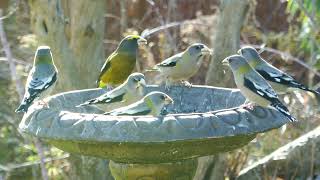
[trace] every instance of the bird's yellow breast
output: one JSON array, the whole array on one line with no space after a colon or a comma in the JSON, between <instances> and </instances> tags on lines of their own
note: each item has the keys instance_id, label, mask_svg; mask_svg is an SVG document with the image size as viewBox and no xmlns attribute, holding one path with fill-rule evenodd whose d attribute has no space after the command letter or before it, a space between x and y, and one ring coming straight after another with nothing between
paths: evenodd
<instances>
[{"instance_id":1,"label":"bird's yellow breast","mask_svg":"<svg viewBox=\"0 0 320 180\"><path fill-rule=\"evenodd\" d=\"M132 56L124 54L118 54L111 59L113 60L110 60L110 66L103 74L100 79L99 87L107 85L115 86L121 84L126 80L133 70L135 66L136 60L136 58Z\"/></svg>"},{"instance_id":2,"label":"bird's yellow breast","mask_svg":"<svg viewBox=\"0 0 320 180\"><path fill-rule=\"evenodd\" d=\"M238 72L238 73L243 74L244 74L248 73L251 69L252 68L248 65L246 65L239 67Z\"/></svg>"}]
</instances>

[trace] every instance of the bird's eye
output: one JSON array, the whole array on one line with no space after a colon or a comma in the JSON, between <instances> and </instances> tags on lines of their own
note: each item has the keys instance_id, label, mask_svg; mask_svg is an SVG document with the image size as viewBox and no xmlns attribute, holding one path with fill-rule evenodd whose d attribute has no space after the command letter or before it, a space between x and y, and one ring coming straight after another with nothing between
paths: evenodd
<instances>
[{"instance_id":1,"label":"bird's eye","mask_svg":"<svg viewBox=\"0 0 320 180\"><path fill-rule=\"evenodd\" d=\"M201 47L200 46L196 46L196 48L198 51Z\"/></svg>"},{"instance_id":2,"label":"bird's eye","mask_svg":"<svg viewBox=\"0 0 320 180\"><path fill-rule=\"evenodd\" d=\"M163 100L165 100L165 96L163 95L162 95L159 97Z\"/></svg>"},{"instance_id":3,"label":"bird's eye","mask_svg":"<svg viewBox=\"0 0 320 180\"><path fill-rule=\"evenodd\" d=\"M138 79L134 78L132 79L136 82L140 81Z\"/></svg>"}]
</instances>

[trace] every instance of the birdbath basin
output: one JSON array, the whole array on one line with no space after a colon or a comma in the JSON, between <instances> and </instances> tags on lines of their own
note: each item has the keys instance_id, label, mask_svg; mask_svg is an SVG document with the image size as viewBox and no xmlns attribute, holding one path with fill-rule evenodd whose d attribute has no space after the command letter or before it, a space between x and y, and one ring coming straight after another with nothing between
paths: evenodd
<instances>
[{"instance_id":1,"label":"birdbath basin","mask_svg":"<svg viewBox=\"0 0 320 180\"><path fill-rule=\"evenodd\" d=\"M155 90L165 92L174 99L175 103L165 108L168 114L162 117L142 116L118 116L102 115L103 111L95 106L89 106L75 107L87 100L98 96L106 91L99 89L91 89L67 92L55 95L46 99L50 108L34 104L24 116L19 126L21 131L45 140L49 143L65 151L90 156L95 156L111 160L109 166L114 177L118 180L130 179L135 180L140 178L148 180L159 179L192 179L197 166L197 157L211 155L236 149L248 144L259 133L280 127L290 121L276 110L255 106L251 109L237 107L244 103L245 99L237 89L230 89L205 86L194 86L190 87L174 86L167 91L163 87L155 86L148 86L147 91Z\"/></svg>"}]
</instances>

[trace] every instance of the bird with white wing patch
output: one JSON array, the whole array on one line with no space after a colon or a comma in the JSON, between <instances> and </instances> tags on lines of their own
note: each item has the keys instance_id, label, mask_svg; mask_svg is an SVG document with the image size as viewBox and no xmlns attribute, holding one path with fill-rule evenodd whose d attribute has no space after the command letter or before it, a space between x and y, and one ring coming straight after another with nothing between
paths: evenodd
<instances>
[{"instance_id":1,"label":"bird with white wing patch","mask_svg":"<svg viewBox=\"0 0 320 180\"><path fill-rule=\"evenodd\" d=\"M277 93L282 94L287 92L291 90L296 90L298 89L311 92L317 95L319 95L320 94L316 91L311 89L295 80L293 77L286 73L278 69L267 62L262 58L256 50L255 48L248 46L246 46L242 48L237 52L241 55L247 60L251 67L255 69L264 79L266 79Z\"/></svg>"},{"instance_id":2,"label":"bird with white wing patch","mask_svg":"<svg viewBox=\"0 0 320 180\"><path fill-rule=\"evenodd\" d=\"M292 121L297 121L293 116L291 116L286 106L282 104L282 103L278 98L277 94L263 77L251 67L245 59L245 58L239 55L233 55L223 59L222 64L229 65L233 73L235 82L237 86L240 90L243 95L250 101L259 105L263 107L273 107Z\"/></svg>"},{"instance_id":3,"label":"bird with white wing patch","mask_svg":"<svg viewBox=\"0 0 320 180\"><path fill-rule=\"evenodd\" d=\"M39 46L36 52L34 59L34 63L32 68L28 76L25 88L25 93L22 101L18 108L14 112L26 112L35 99L41 100L50 94L57 80L58 71L54 63L50 47L46 46Z\"/></svg>"}]
</instances>

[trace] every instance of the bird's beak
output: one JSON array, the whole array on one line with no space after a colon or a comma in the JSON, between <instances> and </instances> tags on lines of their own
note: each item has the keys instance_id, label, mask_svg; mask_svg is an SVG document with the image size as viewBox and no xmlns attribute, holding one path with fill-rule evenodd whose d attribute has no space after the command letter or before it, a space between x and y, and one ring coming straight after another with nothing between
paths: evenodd
<instances>
[{"instance_id":1,"label":"bird's beak","mask_svg":"<svg viewBox=\"0 0 320 180\"><path fill-rule=\"evenodd\" d=\"M137 42L138 42L138 45L141 46L142 46L147 44L147 40L141 37L140 37Z\"/></svg>"},{"instance_id":2,"label":"bird's beak","mask_svg":"<svg viewBox=\"0 0 320 180\"><path fill-rule=\"evenodd\" d=\"M146 87L146 83L145 79L140 79L138 83L138 87L142 86L145 87Z\"/></svg>"},{"instance_id":3,"label":"bird's beak","mask_svg":"<svg viewBox=\"0 0 320 180\"><path fill-rule=\"evenodd\" d=\"M166 96L165 99L165 104L173 104L174 103L173 99L168 96Z\"/></svg>"},{"instance_id":4,"label":"bird's beak","mask_svg":"<svg viewBox=\"0 0 320 180\"><path fill-rule=\"evenodd\" d=\"M242 55L242 52L240 48L237 52L239 55Z\"/></svg>"},{"instance_id":5,"label":"bird's beak","mask_svg":"<svg viewBox=\"0 0 320 180\"><path fill-rule=\"evenodd\" d=\"M229 59L227 58L225 58L222 62L223 65L229 65Z\"/></svg>"},{"instance_id":6,"label":"bird's beak","mask_svg":"<svg viewBox=\"0 0 320 180\"><path fill-rule=\"evenodd\" d=\"M205 47L201 49L201 54L204 55L212 55L212 50L207 47Z\"/></svg>"}]
</instances>

